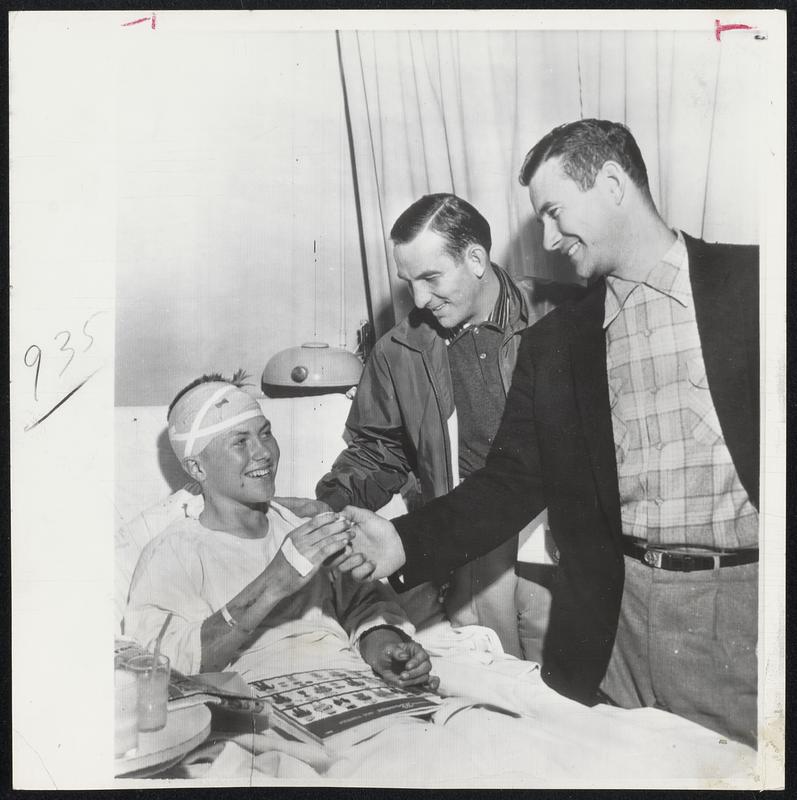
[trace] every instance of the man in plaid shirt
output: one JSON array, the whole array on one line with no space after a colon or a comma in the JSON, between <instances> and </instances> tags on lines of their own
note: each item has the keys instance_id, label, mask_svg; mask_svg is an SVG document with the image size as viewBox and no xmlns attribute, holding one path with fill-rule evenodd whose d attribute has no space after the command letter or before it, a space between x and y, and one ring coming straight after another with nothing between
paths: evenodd
<instances>
[{"instance_id":1,"label":"man in plaid shirt","mask_svg":"<svg viewBox=\"0 0 797 800\"><path fill-rule=\"evenodd\" d=\"M604 320L605 355L620 504L625 580L617 633L602 692L622 707L657 705L694 718L708 726L749 741L756 736L758 532L757 486L748 494L732 458L715 405L701 346L700 323L693 291L689 247L683 233L669 229L657 212L648 191L644 163L630 134L622 126L600 121L583 121L553 132L530 153L522 171L544 231L545 248L566 254L582 278L605 278ZM739 248L727 261L757 278L757 249ZM731 370L742 369L744 359L729 340L723 357ZM589 192L588 175L597 167L592 183L603 181L604 194ZM736 300L758 307L757 293ZM593 161L586 171L567 159ZM757 414L746 422L758 434Z\"/></svg>"},{"instance_id":2,"label":"man in plaid shirt","mask_svg":"<svg viewBox=\"0 0 797 800\"><path fill-rule=\"evenodd\" d=\"M692 719L721 734L755 745L757 730L758 467L759 434L758 247L708 244L669 227L658 213L650 194L645 163L631 133L623 125L601 120L582 120L555 128L528 153L519 175L543 229L544 248L565 255L591 286L583 299L561 306L524 333L503 419L484 468L472 474L455 491L391 523L351 509L363 532L354 543L373 563L372 578L389 574L399 592L470 559L509 536L545 505L560 558L543 658L543 674L550 686L587 704L607 700L624 707L655 706Z\"/></svg>"}]
</instances>

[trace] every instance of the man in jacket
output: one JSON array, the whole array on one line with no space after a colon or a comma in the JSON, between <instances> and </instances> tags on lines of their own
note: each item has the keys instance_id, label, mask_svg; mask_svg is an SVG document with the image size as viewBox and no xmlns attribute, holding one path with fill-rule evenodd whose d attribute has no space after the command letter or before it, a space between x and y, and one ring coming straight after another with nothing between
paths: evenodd
<instances>
[{"instance_id":1,"label":"man in jacket","mask_svg":"<svg viewBox=\"0 0 797 800\"><path fill-rule=\"evenodd\" d=\"M625 126L600 120L584 120L555 128L530 151L519 175L544 230L544 246L567 256L580 275L594 281L583 300L557 308L524 336L502 423L485 466L447 496L391 523L353 508L349 513L363 529L354 544L377 567L371 576L393 573L393 586L403 588L442 574L501 541L547 504L551 530L560 553L544 656L544 676L550 685L585 704L608 698L623 707L659 706L747 744L756 743L757 663L759 380L757 247L704 243L667 227L650 197L644 160Z\"/></svg>"},{"instance_id":2,"label":"man in jacket","mask_svg":"<svg viewBox=\"0 0 797 800\"><path fill-rule=\"evenodd\" d=\"M489 222L469 203L451 194L432 194L419 199L402 213L390 232L399 277L407 283L417 308L378 341L367 362L347 422L347 446L317 486L317 498L336 511L350 504L377 511L405 487L411 475L417 480L420 497L404 492L411 508L444 494L482 465L499 425L516 360L521 333L552 306L539 298L543 287L530 279L516 281L490 261L491 236ZM478 623L496 629L506 652L539 661L550 600L548 587L515 576L519 525L509 541L495 542L501 546L485 557L460 568L451 580L444 605L454 624ZM553 567L537 570L545 582ZM448 573L439 575L438 585L450 582Z\"/></svg>"}]
</instances>

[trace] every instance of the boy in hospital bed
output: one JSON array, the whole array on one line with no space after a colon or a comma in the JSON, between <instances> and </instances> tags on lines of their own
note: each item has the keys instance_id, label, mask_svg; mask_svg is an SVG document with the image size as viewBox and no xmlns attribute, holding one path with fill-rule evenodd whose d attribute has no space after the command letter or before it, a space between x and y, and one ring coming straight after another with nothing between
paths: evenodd
<instances>
[{"instance_id":1,"label":"boy in hospital bed","mask_svg":"<svg viewBox=\"0 0 797 800\"><path fill-rule=\"evenodd\" d=\"M125 620L127 632L147 647L152 644L168 612L174 614L161 646L175 668L185 673L214 672L233 666L247 681L263 677L266 666L279 664L283 672L329 667L364 668L363 661L389 683L401 686L424 684L436 689L438 679L430 677L430 657L411 637L414 630L386 587L379 583L359 584L346 575L336 577L323 564L345 547L354 534L347 521L330 511L303 522L272 502L280 453L278 445L258 402L234 383L213 376L200 378L177 395L168 412L170 444L185 470L201 487L205 505L198 519L180 518L145 547L133 577Z\"/></svg>"},{"instance_id":2,"label":"boy in hospital bed","mask_svg":"<svg viewBox=\"0 0 797 800\"><path fill-rule=\"evenodd\" d=\"M372 669L389 684L439 689L445 699L433 723L405 718L335 759L315 756L274 736L249 735L246 744L231 740L203 777L240 777L250 782L256 773L280 777L317 776L384 785L620 785L650 785L674 779L695 786L750 770L752 751L673 715L653 709L629 711L601 706L591 709L561 697L543 684L535 665L498 653L455 653L432 661L388 588L379 582L359 584L328 566L357 533L347 521L330 512L303 522L272 501L280 449L258 403L234 382L216 375L197 380L177 395L168 412L170 444L187 473L201 485L205 505L198 517L178 519L146 546L132 577L124 631L150 649L168 613L174 614L160 646L176 669L188 674L233 669L249 682L272 675L326 668Z\"/></svg>"}]
</instances>

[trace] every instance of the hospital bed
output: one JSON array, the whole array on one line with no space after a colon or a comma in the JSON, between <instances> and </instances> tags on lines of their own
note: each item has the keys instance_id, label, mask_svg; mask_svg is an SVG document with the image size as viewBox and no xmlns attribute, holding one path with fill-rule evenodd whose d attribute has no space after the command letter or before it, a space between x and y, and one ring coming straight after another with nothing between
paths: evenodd
<instances>
[{"instance_id":1,"label":"hospital bed","mask_svg":"<svg viewBox=\"0 0 797 800\"><path fill-rule=\"evenodd\" d=\"M288 742L272 732L245 734L198 751L180 766L181 780L229 785L345 784L414 787L525 787L754 788L756 752L677 716L655 709L623 710L606 706L587 708L557 694L542 682L537 664L506 655L493 631L475 626L455 630L440 611L421 603L424 619L415 618L419 639L433 657L434 671L441 677L441 693L456 699L457 709L443 726L403 719L383 733L332 759L314 747ZM123 614L129 580L142 547L178 516L196 513L198 499L173 456L166 435L166 406L115 408L115 498L116 518L115 605L116 635L124 635ZM276 490L283 496L312 497L317 480L344 446L342 434L350 401L342 394L261 400L282 450ZM398 496L382 511L389 518L405 510Z\"/></svg>"}]
</instances>

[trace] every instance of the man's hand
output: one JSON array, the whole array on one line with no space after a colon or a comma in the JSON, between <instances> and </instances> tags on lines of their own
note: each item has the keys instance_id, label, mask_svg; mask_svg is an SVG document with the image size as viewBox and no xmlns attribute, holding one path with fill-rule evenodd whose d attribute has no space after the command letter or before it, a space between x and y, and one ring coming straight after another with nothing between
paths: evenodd
<instances>
[{"instance_id":1,"label":"man's hand","mask_svg":"<svg viewBox=\"0 0 797 800\"><path fill-rule=\"evenodd\" d=\"M356 580L379 579L389 576L402 566L406 559L401 539L390 521L368 510L347 506L340 514L353 523L354 537L351 542L351 556L348 550L331 564L340 572L349 572Z\"/></svg>"},{"instance_id":2,"label":"man's hand","mask_svg":"<svg viewBox=\"0 0 797 800\"><path fill-rule=\"evenodd\" d=\"M409 686L420 685L434 692L439 687L439 678L430 675L431 667L430 657L419 643L412 641L405 641L395 632L383 629L366 632L361 639L360 650L362 657L386 683L404 688Z\"/></svg>"},{"instance_id":3,"label":"man's hand","mask_svg":"<svg viewBox=\"0 0 797 800\"><path fill-rule=\"evenodd\" d=\"M285 497L275 497L274 501L283 506L299 517L311 517L332 510L325 502L309 498Z\"/></svg>"}]
</instances>

